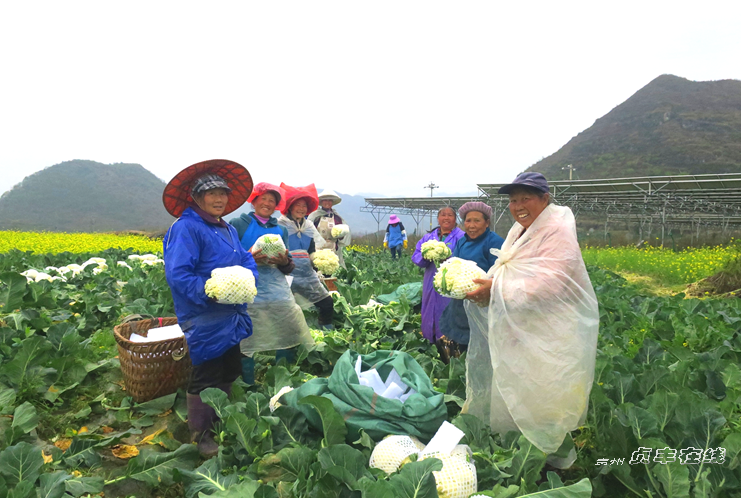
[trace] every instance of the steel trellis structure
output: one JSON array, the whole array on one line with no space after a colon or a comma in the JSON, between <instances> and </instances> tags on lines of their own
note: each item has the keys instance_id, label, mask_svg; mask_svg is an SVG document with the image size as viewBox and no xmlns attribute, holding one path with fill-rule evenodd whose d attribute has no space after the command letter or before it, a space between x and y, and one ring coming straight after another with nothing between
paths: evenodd
<instances>
[{"instance_id":1,"label":"steel trellis structure","mask_svg":"<svg viewBox=\"0 0 741 498\"><path fill-rule=\"evenodd\" d=\"M688 228L699 233L700 227L720 227L724 233L731 227L741 227L741 173L698 175L641 177L587 180L563 180L550 182L552 200L557 204L569 206L576 216L587 213L606 216L605 231L610 221L638 222L641 232L647 223L649 227L655 223L661 227L661 239L663 245L666 228ZM494 223L507 213L508 196L497 194L498 189L505 184L478 184L479 197L366 198L366 204L361 210L372 214L379 225L383 216L392 213L411 215L418 225L423 217L437 211L442 206L449 205L456 208L469 200L481 200L492 206L494 213Z\"/></svg>"}]
</instances>

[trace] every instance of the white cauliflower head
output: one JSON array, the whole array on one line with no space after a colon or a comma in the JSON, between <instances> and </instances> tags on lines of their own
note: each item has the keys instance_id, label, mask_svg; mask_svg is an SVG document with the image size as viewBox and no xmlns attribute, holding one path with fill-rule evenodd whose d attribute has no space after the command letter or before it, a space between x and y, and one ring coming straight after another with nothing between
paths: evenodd
<instances>
[{"instance_id":1,"label":"white cauliflower head","mask_svg":"<svg viewBox=\"0 0 741 498\"><path fill-rule=\"evenodd\" d=\"M389 435L377 444L373 450L369 463L370 467L380 469L389 474L396 472L405 464L411 461L411 455L419 454L421 443L417 439L402 435Z\"/></svg>"},{"instance_id":2,"label":"white cauliflower head","mask_svg":"<svg viewBox=\"0 0 741 498\"><path fill-rule=\"evenodd\" d=\"M421 244L421 252L424 259L438 263L450 257L452 252L445 242L435 240L431 240Z\"/></svg>"},{"instance_id":3,"label":"white cauliflower head","mask_svg":"<svg viewBox=\"0 0 741 498\"><path fill-rule=\"evenodd\" d=\"M331 249L322 249L313 253L311 257L313 263L322 274L326 276L332 275L338 271L340 266L338 257Z\"/></svg>"},{"instance_id":4,"label":"white cauliflower head","mask_svg":"<svg viewBox=\"0 0 741 498\"><path fill-rule=\"evenodd\" d=\"M257 239L253 247L253 251L261 250L263 254L269 257L275 257L286 253L286 248L280 235L274 234L265 234Z\"/></svg>"},{"instance_id":5,"label":"white cauliflower head","mask_svg":"<svg viewBox=\"0 0 741 498\"><path fill-rule=\"evenodd\" d=\"M477 491L477 473L475 465L469 461L471 457L470 449L466 446L458 445L450 454L446 455L438 453L426 454L420 457L420 460L431 458L439 458L443 464L441 471L433 471L439 498L467 498Z\"/></svg>"},{"instance_id":6,"label":"white cauliflower head","mask_svg":"<svg viewBox=\"0 0 741 498\"><path fill-rule=\"evenodd\" d=\"M440 266L434 277L433 283L436 290L441 296L458 299L464 299L467 293L472 292L481 286L473 282L473 279L486 279L487 275L475 262L454 257L447 260Z\"/></svg>"},{"instance_id":7,"label":"white cauliflower head","mask_svg":"<svg viewBox=\"0 0 741 498\"><path fill-rule=\"evenodd\" d=\"M337 239L342 238L349 234L350 230L349 226L345 224L338 224L333 227L331 231L331 235L333 239Z\"/></svg>"},{"instance_id":8,"label":"white cauliflower head","mask_svg":"<svg viewBox=\"0 0 741 498\"><path fill-rule=\"evenodd\" d=\"M232 266L230 267L220 268L214 269L211 273L211 278L206 281L205 286L205 291L208 296L215 299L222 304L237 304L252 303L257 293L254 275L250 270L241 266Z\"/></svg>"}]
</instances>

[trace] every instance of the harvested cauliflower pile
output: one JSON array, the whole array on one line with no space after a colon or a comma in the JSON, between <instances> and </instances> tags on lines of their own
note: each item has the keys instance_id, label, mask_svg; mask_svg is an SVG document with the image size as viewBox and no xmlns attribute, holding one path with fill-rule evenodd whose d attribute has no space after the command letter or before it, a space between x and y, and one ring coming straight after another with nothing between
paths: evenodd
<instances>
[{"instance_id":1,"label":"harvested cauliflower pile","mask_svg":"<svg viewBox=\"0 0 741 498\"><path fill-rule=\"evenodd\" d=\"M214 269L211 273L211 278L206 281L205 286L205 291L208 296L215 299L222 304L237 304L252 303L257 294L254 275L250 270L241 266L230 266L232 267L218 268Z\"/></svg>"},{"instance_id":2,"label":"harvested cauliflower pile","mask_svg":"<svg viewBox=\"0 0 741 498\"><path fill-rule=\"evenodd\" d=\"M426 242L421 245L421 251L423 258L438 264L451 256L452 252L448 246L444 242L433 240Z\"/></svg>"},{"instance_id":3,"label":"harvested cauliflower pile","mask_svg":"<svg viewBox=\"0 0 741 498\"><path fill-rule=\"evenodd\" d=\"M269 257L274 257L282 255L286 252L286 248L280 235L274 234L265 234L257 239L253 246L252 251L261 250L263 254Z\"/></svg>"},{"instance_id":4,"label":"harvested cauliflower pile","mask_svg":"<svg viewBox=\"0 0 741 498\"><path fill-rule=\"evenodd\" d=\"M435 275L433 283L436 291L442 296L457 299L464 299L467 293L472 292L481 286L473 282L473 279L486 279L487 275L475 262L454 257L449 259L442 264Z\"/></svg>"},{"instance_id":5,"label":"harvested cauliflower pile","mask_svg":"<svg viewBox=\"0 0 741 498\"><path fill-rule=\"evenodd\" d=\"M311 258L314 265L323 275L328 276L332 275L338 271L340 266L338 257L331 249L323 249L317 251L312 254Z\"/></svg>"},{"instance_id":6,"label":"harvested cauliflower pile","mask_svg":"<svg viewBox=\"0 0 741 498\"><path fill-rule=\"evenodd\" d=\"M437 491L440 498L467 498L477 492L477 473L476 468L472 461L472 452L468 446L457 444L463 436L463 432L445 421L427 446L413 437L398 435L388 436L378 443L374 449L370 459L370 467L380 469L389 474L399 471L406 464L412 461L412 455L417 455L419 461L431 458L438 458L443 465L441 470L432 472L435 478Z\"/></svg>"}]
</instances>

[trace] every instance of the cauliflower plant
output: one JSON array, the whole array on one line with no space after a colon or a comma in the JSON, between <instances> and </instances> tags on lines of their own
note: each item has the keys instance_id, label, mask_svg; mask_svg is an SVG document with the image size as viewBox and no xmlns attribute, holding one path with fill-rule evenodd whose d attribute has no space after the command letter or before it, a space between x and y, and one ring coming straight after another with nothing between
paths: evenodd
<instances>
[{"instance_id":1,"label":"cauliflower plant","mask_svg":"<svg viewBox=\"0 0 741 498\"><path fill-rule=\"evenodd\" d=\"M257 239L252 248L253 251L262 250L262 253L270 258L282 255L286 252L286 248L280 235L274 234L265 234Z\"/></svg>"},{"instance_id":2,"label":"cauliflower plant","mask_svg":"<svg viewBox=\"0 0 741 498\"><path fill-rule=\"evenodd\" d=\"M443 242L435 240L431 240L421 244L421 251L423 258L438 264L450 257L452 253L449 247Z\"/></svg>"},{"instance_id":3,"label":"cauliflower plant","mask_svg":"<svg viewBox=\"0 0 741 498\"><path fill-rule=\"evenodd\" d=\"M433 283L436 291L443 296L456 299L464 299L467 293L475 290L481 286L473 282L473 279L486 279L487 275L475 262L454 257L447 260L440 266L434 277Z\"/></svg>"},{"instance_id":4,"label":"cauliflower plant","mask_svg":"<svg viewBox=\"0 0 741 498\"><path fill-rule=\"evenodd\" d=\"M230 266L232 267L218 268L214 269L211 273L211 278L206 281L205 286L205 291L208 296L215 299L222 304L237 304L252 303L257 293L254 275L250 270L241 266Z\"/></svg>"},{"instance_id":5,"label":"cauliflower plant","mask_svg":"<svg viewBox=\"0 0 741 498\"><path fill-rule=\"evenodd\" d=\"M332 250L328 249L315 251L311 256L313 263L322 274L326 276L334 275L339 269L339 258Z\"/></svg>"}]
</instances>

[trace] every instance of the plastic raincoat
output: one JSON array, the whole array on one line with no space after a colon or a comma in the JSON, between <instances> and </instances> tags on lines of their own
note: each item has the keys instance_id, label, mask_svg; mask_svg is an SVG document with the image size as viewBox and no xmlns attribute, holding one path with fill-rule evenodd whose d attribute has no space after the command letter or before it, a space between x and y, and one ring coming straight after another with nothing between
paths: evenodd
<instances>
[{"instance_id":1,"label":"plastic raincoat","mask_svg":"<svg viewBox=\"0 0 741 498\"><path fill-rule=\"evenodd\" d=\"M500 257L489 273L493 280L489 308L481 308L470 302L465 302L472 330L467 361L467 395L463 410L490 424L493 431L503 433L509 430L518 430L543 452L555 453L568 433L584 423L594 374L599 317L598 304L578 245L573 214L568 207L549 205L523 234L523 227L516 222L500 251L492 251Z\"/></svg>"},{"instance_id":2,"label":"plastic raincoat","mask_svg":"<svg viewBox=\"0 0 741 498\"><path fill-rule=\"evenodd\" d=\"M301 309L296 302L284 274L273 265L257 265L257 271L260 277L257 287L258 293L249 311L254 324L252 336L239 343L242 354L248 356L255 352L261 351L289 349L302 343L309 347L314 344ZM242 247L249 250L260 236L270 233L281 235L287 248L288 244L287 231L277 223L276 219L271 217L265 225L254 217L254 212L231 221L237 228Z\"/></svg>"},{"instance_id":3,"label":"plastic raincoat","mask_svg":"<svg viewBox=\"0 0 741 498\"><path fill-rule=\"evenodd\" d=\"M278 223L281 227L285 227L288 233L289 250L294 260L295 268L292 273L293 278L290 289L295 293L305 298L312 304L328 297L329 293L322 283L313 267L310 257L311 242L314 242L314 247L322 247L325 242L313 224L307 220L303 220L300 226L293 220L284 215L278 219Z\"/></svg>"},{"instance_id":4,"label":"plastic raincoat","mask_svg":"<svg viewBox=\"0 0 741 498\"><path fill-rule=\"evenodd\" d=\"M177 318L186 338L192 362L195 366L218 357L252 333L252 322L247 312L247 305L227 305L217 303L206 296L204 288L212 269L240 265L252 270L259 285L258 271L252 255L241 246L236 230L228 224L225 229L208 223L191 208L186 208L181 217L170 227L163 241L166 279L171 289Z\"/></svg>"},{"instance_id":5,"label":"plastic raincoat","mask_svg":"<svg viewBox=\"0 0 741 498\"><path fill-rule=\"evenodd\" d=\"M411 260L418 266L425 269L423 281L423 291L421 315L421 329L424 337L431 342L435 342L443 335L440 330L439 322L444 309L448 306L450 299L442 296L434 290L433 279L438 269L433 262L422 258L421 245L432 240L441 240L439 227L424 236L417 244ZM460 228L455 227L443 240L453 252L457 243L465 234Z\"/></svg>"}]
</instances>

